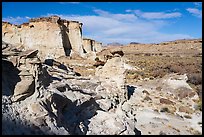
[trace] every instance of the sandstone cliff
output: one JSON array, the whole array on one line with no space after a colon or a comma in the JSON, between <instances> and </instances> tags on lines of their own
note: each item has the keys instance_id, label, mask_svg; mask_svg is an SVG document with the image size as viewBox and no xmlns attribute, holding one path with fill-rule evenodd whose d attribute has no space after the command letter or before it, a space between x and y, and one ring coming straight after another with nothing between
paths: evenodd
<instances>
[{"instance_id":1,"label":"sandstone cliff","mask_svg":"<svg viewBox=\"0 0 204 137\"><path fill-rule=\"evenodd\" d=\"M96 41L91 39L85 38L83 38L83 47L85 51L85 53L96 52L100 52L102 49L102 43Z\"/></svg>"},{"instance_id":2,"label":"sandstone cliff","mask_svg":"<svg viewBox=\"0 0 204 137\"><path fill-rule=\"evenodd\" d=\"M82 24L77 21L70 21L59 18L61 17L56 16L52 16L50 17L46 17L30 19L29 23L24 23L20 25L14 25L7 22L3 22L2 25L2 40L8 43L16 45L23 45L25 49L25 50L30 49L35 49L39 50L39 54L41 59L50 58L57 58L61 56L69 56L76 55L76 54L82 57L84 57L84 50L82 44L83 40L82 39ZM96 47L100 50L100 43L99 45L98 42Z\"/></svg>"}]
</instances>

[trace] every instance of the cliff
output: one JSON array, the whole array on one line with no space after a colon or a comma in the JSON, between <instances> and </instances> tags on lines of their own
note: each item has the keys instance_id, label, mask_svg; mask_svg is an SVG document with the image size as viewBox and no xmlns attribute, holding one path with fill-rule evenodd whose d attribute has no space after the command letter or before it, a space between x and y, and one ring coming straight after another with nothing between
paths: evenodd
<instances>
[{"instance_id":1,"label":"cliff","mask_svg":"<svg viewBox=\"0 0 204 137\"><path fill-rule=\"evenodd\" d=\"M25 49L25 50L30 49L35 49L39 50L39 54L41 59L50 58L57 58L61 56L71 56L74 54L76 54L82 57L84 57L84 52L82 42L83 42L82 35L82 23L81 23L77 21L70 21L59 18L61 17L55 16L50 16L52 17L48 17L36 18L30 19L28 23L24 23L20 25L14 25L10 23L6 22L2 22L2 40L8 43L15 45L23 45Z\"/></svg>"},{"instance_id":2,"label":"cliff","mask_svg":"<svg viewBox=\"0 0 204 137\"><path fill-rule=\"evenodd\" d=\"M83 38L83 48L85 51L85 53L96 52L100 52L102 49L102 43L96 41L91 39L85 38Z\"/></svg>"}]
</instances>

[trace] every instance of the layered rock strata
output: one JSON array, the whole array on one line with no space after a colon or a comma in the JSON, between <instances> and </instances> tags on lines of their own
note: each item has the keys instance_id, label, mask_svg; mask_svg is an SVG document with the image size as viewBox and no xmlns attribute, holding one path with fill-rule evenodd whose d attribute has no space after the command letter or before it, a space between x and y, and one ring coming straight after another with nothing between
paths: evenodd
<instances>
[{"instance_id":1,"label":"layered rock strata","mask_svg":"<svg viewBox=\"0 0 204 137\"><path fill-rule=\"evenodd\" d=\"M15 45L23 45L26 50L29 49L36 49L39 51L39 55L41 59L51 58L55 59L61 56L71 56L76 54L82 57L84 57L84 52L86 49L84 50L82 44L83 44L82 35L82 24L77 21L70 21L59 18L61 17L56 16L52 16L50 17L46 17L30 19L29 23L24 23L20 25L14 25L7 22L2 22L2 40L8 43ZM100 44L96 41L96 46L98 51L100 51ZM91 49L91 45L89 45L90 47ZM86 47L88 46L83 46Z\"/></svg>"}]
</instances>

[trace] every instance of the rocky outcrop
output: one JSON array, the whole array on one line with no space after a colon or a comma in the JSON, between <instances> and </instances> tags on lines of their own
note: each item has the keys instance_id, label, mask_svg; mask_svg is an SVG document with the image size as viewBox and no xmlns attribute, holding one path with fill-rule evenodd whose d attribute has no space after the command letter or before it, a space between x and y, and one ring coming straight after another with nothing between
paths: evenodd
<instances>
[{"instance_id":1,"label":"rocky outcrop","mask_svg":"<svg viewBox=\"0 0 204 137\"><path fill-rule=\"evenodd\" d=\"M36 19L36 23L35 20L31 20L31 22L17 26L13 25L12 26L8 24L2 24L2 33L5 35L2 35L2 40L6 42L10 43L14 45L18 44L19 45L23 45L26 50L29 49L38 49L40 55L42 59L51 57L54 58L65 55L65 51L64 48L66 49L70 49L71 45L65 44L63 44L62 35L63 35L59 25L56 21L60 18L53 18L52 22L46 22L50 19L48 18ZM49 51L49 52L46 51L50 50ZM38 32L40 31L41 33Z\"/></svg>"},{"instance_id":2,"label":"rocky outcrop","mask_svg":"<svg viewBox=\"0 0 204 137\"><path fill-rule=\"evenodd\" d=\"M95 41L94 46L96 50L96 52L98 52L102 51L102 43L97 41Z\"/></svg>"},{"instance_id":3,"label":"rocky outcrop","mask_svg":"<svg viewBox=\"0 0 204 137\"><path fill-rule=\"evenodd\" d=\"M20 25L14 25L7 22L2 22L2 40L8 43L15 45L23 45L26 50L29 49L35 49L39 50L39 55L41 59L51 58L55 59L61 56L76 56L75 54L80 55L78 56L84 57L84 51L89 52L86 45L86 43L84 47L87 49L83 49L82 42L83 42L82 37L82 24L77 21L70 21L59 18L61 17L56 16L52 16L50 17L46 17L30 19L29 23L24 23ZM100 51L101 49L100 44L102 43L96 42L94 41L94 49L90 50L92 51Z\"/></svg>"},{"instance_id":4,"label":"rocky outcrop","mask_svg":"<svg viewBox=\"0 0 204 137\"><path fill-rule=\"evenodd\" d=\"M126 69L124 67L124 59L120 57L114 57L111 59L107 60L107 61L104 66L99 66L96 70L96 71L95 75L99 77L100 80L110 84L113 86L115 86L115 90L117 90L113 93L111 90L109 94L114 94L119 97L119 102L122 102L127 99L127 87L125 85L125 73Z\"/></svg>"},{"instance_id":5,"label":"rocky outcrop","mask_svg":"<svg viewBox=\"0 0 204 137\"><path fill-rule=\"evenodd\" d=\"M85 38L83 38L83 45L84 51L85 53L96 52L100 52L102 49L102 43L96 41L91 39Z\"/></svg>"},{"instance_id":6,"label":"rocky outcrop","mask_svg":"<svg viewBox=\"0 0 204 137\"><path fill-rule=\"evenodd\" d=\"M142 134L136 129L135 124L136 120L131 117L126 117L126 112L121 109L121 104L126 100L125 95L127 92L126 88L125 90L123 60L118 57L109 60L101 71L101 75L97 75L96 77L83 77L77 76L74 70L57 61L48 59L43 62L40 61L37 56L37 50L17 51L14 47L10 47L8 43L3 43L4 50L3 51L4 58L3 58L2 105L2 123L4 126L2 130L2 134L16 134L20 135L24 134L28 135L32 134L41 135L67 135L72 134L76 135L95 134ZM120 72L121 76L115 77L112 78L113 74L107 72L105 68L114 73L112 69L116 70L115 74ZM115 64L115 68L110 68ZM12 69L7 70L7 66Z\"/></svg>"}]
</instances>

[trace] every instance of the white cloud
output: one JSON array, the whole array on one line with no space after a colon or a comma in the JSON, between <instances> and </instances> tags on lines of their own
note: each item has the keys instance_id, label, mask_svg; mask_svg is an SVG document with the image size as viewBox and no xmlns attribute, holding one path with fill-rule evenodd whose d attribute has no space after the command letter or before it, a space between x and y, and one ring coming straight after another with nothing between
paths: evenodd
<instances>
[{"instance_id":1,"label":"white cloud","mask_svg":"<svg viewBox=\"0 0 204 137\"><path fill-rule=\"evenodd\" d=\"M136 17L133 13L115 14L103 10L97 9L93 11L97 14L95 15L70 15L62 14L64 15L54 14L48 14L43 16L47 16L56 15L64 19L71 20L75 20L83 23L83 36L89 38L102 42L105 44L114 42L118 42L124 44L131 43L129 42L150 43L156 43L166 41L188 38L192 38L191 36L184 34L172 34L162 33L161 30L169 25L173 25L171 21L158 19L156 20L144 20L146 19ZM8 21L12 23L19 24L25 22L29 19L31 18L27 17L20 17L12 18L14 17L9 17L7 18L3 18L4 21Z\"/></svg>"},{"instance_id":2,"label":"white cloud","mask_svg":"<svg viewBox=\"0 0 204 137\"><path fill-rule=\"evenodd\" d=\"M98 41L100 41L106 44L106 43L117 42L125 44L132 42L149 43L156 43L166 41L188 38L192 38L191 36L184 34L171 34L161 33L160 30L168 25L171 25L171 22L164 20L145 20L141 18L137 18L134 14L115 14L105 11L97 9L93 11L98 15L83 15L85 16L79 15L57 15L62 18L70 20L75 20L79 21L83 23L83 36L86 37L94 39ZM49 16L54 14L48 14Z\"/></svg>"},{"instance_id":3,"label":"white cloud","mask_svg":"<svg viewBox=\"0 0 204 137\"><path fill-rule=\"evenodd\" d=\"M202 18L202 10L200 10L196 8L187 8L186 10L194 16L199 17L197 18Z\"/></svg>"},{"instance_id":4,"label":"white cloud","mask_svg":"<svg viewBox=\"0 0 204 137\"><path fill-rule=\"evenodd\" d=\"M111 17L117 20L123 20L132 21L138 18L133 14L112 14L106 11L98 9L95 9L94 12L98 14L100 16L107 17Z\"/></svg>"},{"instance_id":5,"label":"white cloud","mask_svg":"<svg viewBox=\"0 0 204 137\"><path fill-rule=\"evenodd\" d=\"M31 17L25 16L26 17L21 17L17 16L19 17L11 17L3 18L2 20L6 22L10 22L10 23L18 25L24 23L24 22L28 22L30 18Z\"/></svg>"},{"instance_id":6,"label":"white cloud","mask_svg":"<svg viewBox=\"0 0 204 137\"><path fill-rule=\"evenodd\" d=\"M131 12L135 13L135 15L141 18L150 19L163 19L176 18L180 17L183 15L179 12L173 12L169 13L163 12L143 12L140 10L126 10L126 12Z\"/></svg>"}]
</instances>

